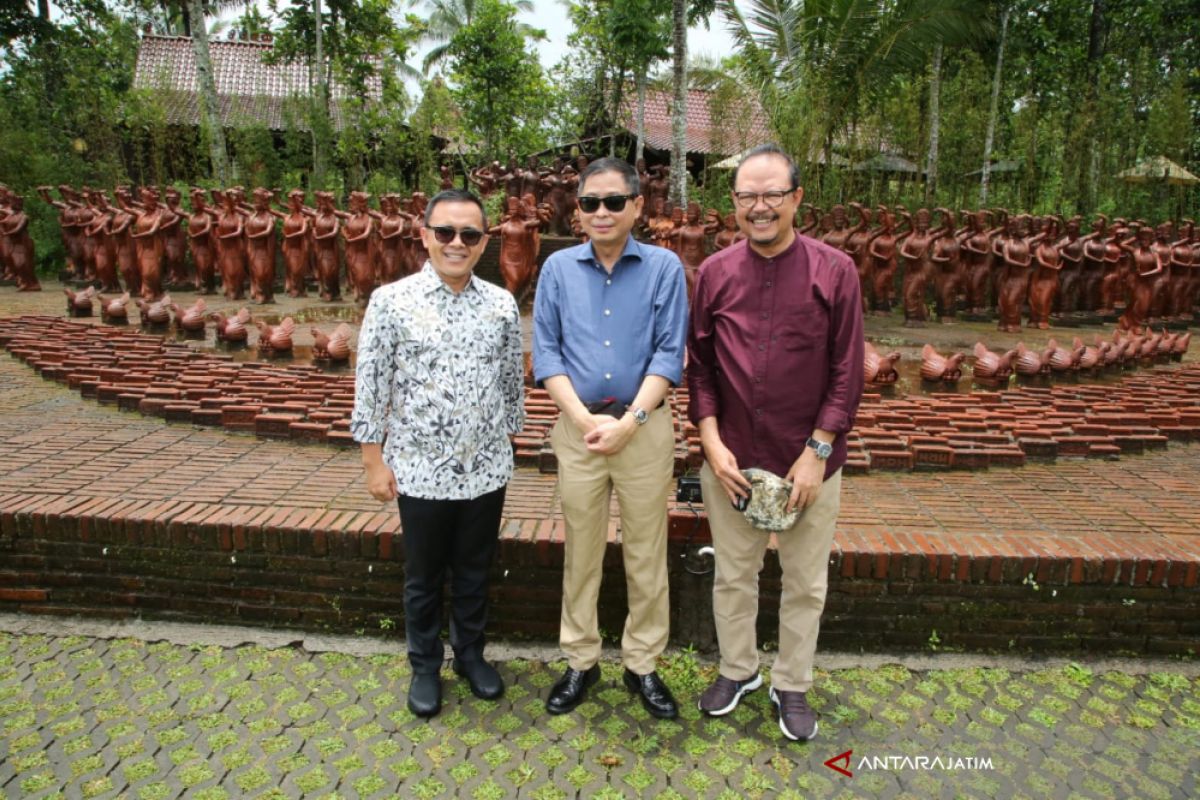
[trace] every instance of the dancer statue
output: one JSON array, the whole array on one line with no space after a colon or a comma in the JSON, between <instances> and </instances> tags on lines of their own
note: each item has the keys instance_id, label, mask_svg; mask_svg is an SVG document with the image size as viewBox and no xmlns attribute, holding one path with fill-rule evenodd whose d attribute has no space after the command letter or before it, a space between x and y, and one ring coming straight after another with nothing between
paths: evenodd
<instances>
[{"instance_id":1,"label":"dancer statue","mask_svg":"<svg viewBox=\"0 0 1200 800\"><path fill-rule=\"evenodd\" d=\"M36 274L35 245L28 232L29 218L24 211L24 197L11 192L7 198L7 211L0 223L0 238L5 241L5 264L17 286L17 290L25 292L41 290Z\"/></svg>"},{"instance_id":2,"label":"dancer statue","mask_svg":"<svg viewBox=\"0 0 1200 800\"><path fill-rule=\"evenodd\" d=\"M273 303L277 241L275 223L277 212L271 208L272 191L259 186L253 191L254 205L245 218L244 227L247 255L247 263L251 286L250 290L251 298L261 304Z\"/></svg>"},{"instance_id":3,"label":"dancer statue","mask_svg":"<svg viewBox=\"0 0 1200 800\"><path fill-rule=\"evenodd\" d=\"M1002 260L1003 266L998 276L997 289L999 316L998 330L1009 332L1019 332L1021 328L1021 309L1027 298L1029 282L1029 272L1032 262L1029 242L1021 235L1019 217L1008 217L1005 234L996 241L996 247Z\"/></svg>"},{"instance_id":4,"label":"dancer statue","mask_svg":"<svg viewBox=\"0 0 1200 800\"><path fill-rule=\"evenodd\" d=\"M509 197L507 203L507 213L498 225L493 226L486 232L490 235L499 235L501 239L499 264L501 275L508 290L520 304L533 280L536 270L536 232L543 220L535 216L529 219L526 206L519 197Z\"/></svg>"},{"instance_id":5,"label":"dancer statue","mask_svg":"<svg viewBox=\"0 0 1200 800\"><path fill-rule=\"evenodd\" d=\"M244 235L245 221L238 204L238 194L232 189L228 189L223 192L214 191L214 197L219 198L221 210L217 218L217 257L223 284L224 296L230 300L240 300L244 298L244 288L247 270L247 251Z\"/></svg>"},{"instance_id":6,"label":"dancer statue","mask_svg":"<svg viewBox=\"0 0 1200 800\"><path fill-rule=\"evenodd\" d=\"M163 238L158 234L168 212L160 205L157 190L152 187L142 187L141 192L141 200L140 209L133 226L132 238L134 239L141 285L141 294L143 299L149 302L160 301L163 295Z\"/></svg>"}]
</instances>

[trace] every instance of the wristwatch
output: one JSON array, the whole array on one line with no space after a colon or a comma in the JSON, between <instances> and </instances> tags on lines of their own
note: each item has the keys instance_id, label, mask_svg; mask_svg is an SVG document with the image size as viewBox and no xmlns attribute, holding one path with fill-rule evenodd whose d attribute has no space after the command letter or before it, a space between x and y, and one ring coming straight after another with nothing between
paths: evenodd
<instances>
[{"instance_id":1,"label":"wristwatch","mask_svg":"<svg viewBox=\"0 0 1200 800\"><path fill-rule=\"evenodd\" d=\"M806 446L814 450L818 459L823 461L828 459L832 455L833 449L832 444L819 441L811 437L806 441Z\"/></svg>"},{"instance_id":2,"label":"wristwatch","mask_svg":"<svg viewBox=\"0 0 1200 800\"><path fill-rule=\"evenodd\" d=\"M642 427L648 421L649 415L645 410L639 407L630 407L629 410L633 416L637 425Z\"/></svg>"}]
</instances>

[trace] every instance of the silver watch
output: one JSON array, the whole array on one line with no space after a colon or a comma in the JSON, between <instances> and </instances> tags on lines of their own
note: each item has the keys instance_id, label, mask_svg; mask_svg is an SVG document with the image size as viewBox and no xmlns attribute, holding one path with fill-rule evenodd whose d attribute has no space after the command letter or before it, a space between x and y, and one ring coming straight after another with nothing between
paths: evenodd
<instances>
[{"instance_id":1,"label":"silver watch","mask_svg":"<svg viewBox=\"0 0 1200 800\"><path fill-rule=\"evenodd\" d=\"M828 459L832 455L833 449L832 444L819 441L811 437L806 441L806 446L814 450L818 459L823 461Z\"/></svg>"},{"instance_id":2,"label":"silver watch","mask_svg":"<svg viewBox=\"0 0 1200 800\"><path fill-rule=\"evenodd\" d=\"M633 416L637 425L640 426L645 425L649 417L648 412L639 407L630 407L629 411Z\"/></svg>"}]
</instances>

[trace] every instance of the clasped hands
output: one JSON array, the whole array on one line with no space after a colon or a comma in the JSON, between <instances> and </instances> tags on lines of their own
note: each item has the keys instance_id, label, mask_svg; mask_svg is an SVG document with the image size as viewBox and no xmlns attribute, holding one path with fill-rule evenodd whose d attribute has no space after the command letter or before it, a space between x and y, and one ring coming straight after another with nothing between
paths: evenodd
<instances>
[{"instance_id":1,"label":"clasped hands","mask_svg":"<svg viewBox=\"0 0 1200 800\"><path fill-rule=\"evenodd\" d=\"M616 455L626 446L636 432L637 424L631 413L627 413L618 419L607 415L587 414L573 421L583 433L583 440L587 448L591 452L603 455Z\"/></svg>"}]
</instances>

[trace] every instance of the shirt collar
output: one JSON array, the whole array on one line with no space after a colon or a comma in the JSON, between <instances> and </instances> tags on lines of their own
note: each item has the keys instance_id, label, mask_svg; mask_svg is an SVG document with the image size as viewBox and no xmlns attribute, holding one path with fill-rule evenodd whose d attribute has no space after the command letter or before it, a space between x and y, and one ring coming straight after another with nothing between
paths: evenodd
<instances>
[{"instance_id":1,"label":"shirt collar","mask_svg":"<svg viewBox=\"0 0 1200 800\"><path fill-rule=\"evenodd\" d=\"M437 290L442 289L452 294L453 292L440 277L433 268L431 263L427 258L419 274L424 283L422 287L425 294L430 294ZM472 271L468 282L463 291L480 291L477 283L479 279Z\"/></svg>"},{"instance_id":2,"label":"shirt collar","mask_svg":"<svg viewBox=\"0 0 1200 800\"><path fill-rule=\"evenodd\" d=\"M793 228L794 234L792 243L784 250L770 257L764 256L752 248L747 240L746 247L752 258L758 261L764 262L771 259L777 260L791 256L800 246L802 235Z\"/></svg>"},{"instance_id":3,"label":"shirt collar","mask_svg":"<svg viewBox=\"0 0 1200 800\"><path fill-rule=\"evenodd\" d=\"M621 255L616 262L620 263L631 257L640 261L644 260L643 244L637 241L631 233L627 236L626 243ZM590 241L581 248L577 257L577 261L588 262L599 268L603 268L595 254L593 245Z\"/></svg>"}]
</instances>

